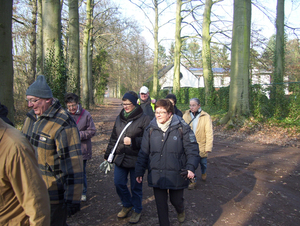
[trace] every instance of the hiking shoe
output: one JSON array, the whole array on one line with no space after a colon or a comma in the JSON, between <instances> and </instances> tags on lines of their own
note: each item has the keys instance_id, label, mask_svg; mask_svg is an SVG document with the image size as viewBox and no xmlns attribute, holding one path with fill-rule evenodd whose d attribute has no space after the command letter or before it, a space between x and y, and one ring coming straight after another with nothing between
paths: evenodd
<instances>
[{"instance_id":1,"label":"hiking shoe","mask_svg":"<svg viewBox=\"0 0 300 226\"><path fill-rule=\"evenodd\" d=\"M86 198L87 200L86 195L82 195L81 197L81 201L84 202L86 202Z\"/></svg>"},{"instance_id":2,"label":"hiking shoe","mask_svg":"<svg viewBox=\"0 0 300 226\"><path fill-rule=\"evenodd\" d=\"M129 223L134 224L138 223L140 219L141 213L136 213L135 210L131 216L130 221L129 219Z\"/></svg>"},{"instance_id":3,"label":"hiking shoe","mask_svg":"<svg viewBox=\"0 0 300 226\"><path fill-rule=\"evenodd\" d=\"M207 175L207 173L204 173L204 175L203 173L201 177L203 181L206 181Z\"/></svg>"},{"instance_id":4,"label":"hiking shoe","mask_svg":"<svg viewBox=\"0 0 300 226\"><path fill-rule=\"evenodd\" d=\"M185 219L185 211L181 212L183 213L178 213L177 218L180 223L183 223Z\"/></svg>"},{"instance_id":5,"label":"hiking shoe","mask_svg":"<svg viewBox=\"0 0 300 226\"><path fill-rule=\"evenodd\" d=\"M118 218L123 218L127 217L128 213L131 211L132 207L123 207L122 209L117 215Z\"/></svg>"},{"instance_id":6,"label":"hiking shoe","mask_svg":"<svg viewBox=\"0 0 300 226\"><path fill-rule=\"evenodd\" d=\"M189 180L189 184L188 189L191 190L195 189L196 185L196 177L194 177L194 178Z\"/></svg>"}]
</instances>

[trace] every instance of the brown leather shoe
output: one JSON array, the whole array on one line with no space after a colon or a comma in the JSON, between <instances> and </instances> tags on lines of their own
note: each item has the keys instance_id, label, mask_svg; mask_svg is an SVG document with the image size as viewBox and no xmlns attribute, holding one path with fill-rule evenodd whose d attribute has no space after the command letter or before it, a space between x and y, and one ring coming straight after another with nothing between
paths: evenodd
<instances>
[{"instance_id":1,"label":"brown leather shoe","mask_svg":"<svg viewBox=\"0 0 300 226\"><path fill-rule=\"evenodd\" d=\"M207 173L204 173L204 175L203 173L201 177L203 181L206 181L207 175Z\"/></svg>"},{"instance_id":2,"label":"brown leather shoe","mask_svg":"<svg viewBox=\"0 0 300 226\"><path fill-rule=\"evenodd\" d=\"M131 211L132 207L128 207L127 209L127 207L123 207L122 209L117 215L118 218L123 218L127 217L128 213Z\"/></svg>"}]
</instances>

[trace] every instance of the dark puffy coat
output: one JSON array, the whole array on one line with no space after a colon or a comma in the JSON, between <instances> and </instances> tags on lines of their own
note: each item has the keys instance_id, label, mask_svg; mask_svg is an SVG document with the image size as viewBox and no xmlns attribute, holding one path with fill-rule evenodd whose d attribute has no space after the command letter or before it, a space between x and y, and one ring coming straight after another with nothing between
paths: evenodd
<instances>
[{"instance_id":1,"label":"dark puffy coat","mask_svg":"<svg viewBox=\"0 0 300 226\"><path fill-rule=\"evenodd\" d=\"M149 125L150 121L149 116L145 115L141 107L137 104L137 108L129 115L127 119L124 116L124 108L117 117L115 122L106 152L103 159L107 159L113 148L119 136L124 128L128 122L133 121L132 123L126 130L120 139L118 146L115 152L115 155L119 155L125 153L126 162L130 161L134 161L132 165L134 165L137 158L130 158L130 156L137 156L140 149L144 130ZM124 145L124 137L131 137L131 145Z\"/></svg>"},{"instance_id":2,"label":"dark puffy coat","mask_svg":"<svg viewBox=\"0 0 300 226\"><path fill-rule=\"evenodd\" d=\"M142 146L138 156L135 171L137 177L143 176L148 167L148 185L151 187L156 187L162 189L182 189L188 187L188 180L184 180L180 175L182 169L186 169L195 172L198 166L200 159L198 145L194 133L186 123L181 118L174 114L172 120L168 129L165 133L159 128L155 119L152 120L149 126L145 130L142 142Z\"/></svg>"},{"instance_id":3,"label":"dark puffy coat","mask_svg":"<svg viewBox=\"0 0 300 226\"><path fill-rule=\"evenodd\" d=\"M181 117L183 117L183 113L175 106L177 105L174 105L174 110L175 114Z\"/></svg>"}]
</instances>

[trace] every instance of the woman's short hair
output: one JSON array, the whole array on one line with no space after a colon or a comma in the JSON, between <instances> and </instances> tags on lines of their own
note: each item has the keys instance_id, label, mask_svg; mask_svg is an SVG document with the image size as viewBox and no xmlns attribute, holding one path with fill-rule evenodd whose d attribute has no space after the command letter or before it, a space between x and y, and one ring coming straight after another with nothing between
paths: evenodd
<instances>
[{"instance_id":1,"label":"woman's short hair","mask_svg":"<svg viewBox=\"0 0 300 226\"><path fill-rule=\"evenodd\" d=\"M76 94L72 93L67 93L65 96L65 103L68 104L66 103L71 103L76 102L74 103L79 103L79 98Z\"/></svg>"},{"instance_id":2,"label":"woman's short hair","mask_svg":"<svg viewBox=\"0 0 300 226\"><path fill-rule=\"evenodd\" d=\"M197 98L191 98L190 101L194 101L197 102L198 105L200 105L200 100Z\"/></svg>"},{"instance_id":3,"label":"woman's short hair","mask_svg":"<svg viewBox=\"0 0 300 226\"><path fill-rule=\"evenodd\" d=\"M159 107L161 107L165 109L166 109L167 112L170 113L174 114L174 107L172 103L169 99L160 99L156 102L155 107L155 109Z\"/></svg>"}]
</instances>

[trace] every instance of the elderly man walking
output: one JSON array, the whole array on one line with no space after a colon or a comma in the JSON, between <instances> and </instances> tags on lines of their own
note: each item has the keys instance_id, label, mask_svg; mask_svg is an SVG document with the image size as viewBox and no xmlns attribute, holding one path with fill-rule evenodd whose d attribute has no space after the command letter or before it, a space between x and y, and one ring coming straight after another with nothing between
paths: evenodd
<instances>
[{"instance_id":1,"label":"elderly man walking","mask_svg":"<svg viewBox=\"0 0 300 226\"><path fill-rule=\"evenodd\" d=\"M28 112L22 131L36 150L39 167L41 171L43 179L49 192L51 208L51 226L63 226L67 225L66 221L67 217L72 215L80 210L80 203L83 186L83 163L81 151L81 146L79 134L75 121L60 104L58 100L54 98L52 92L43 75L39 75L34 83L30 85L26 92L26 96L28 105L32 110Z\"/></svg>"}]
</instances>

